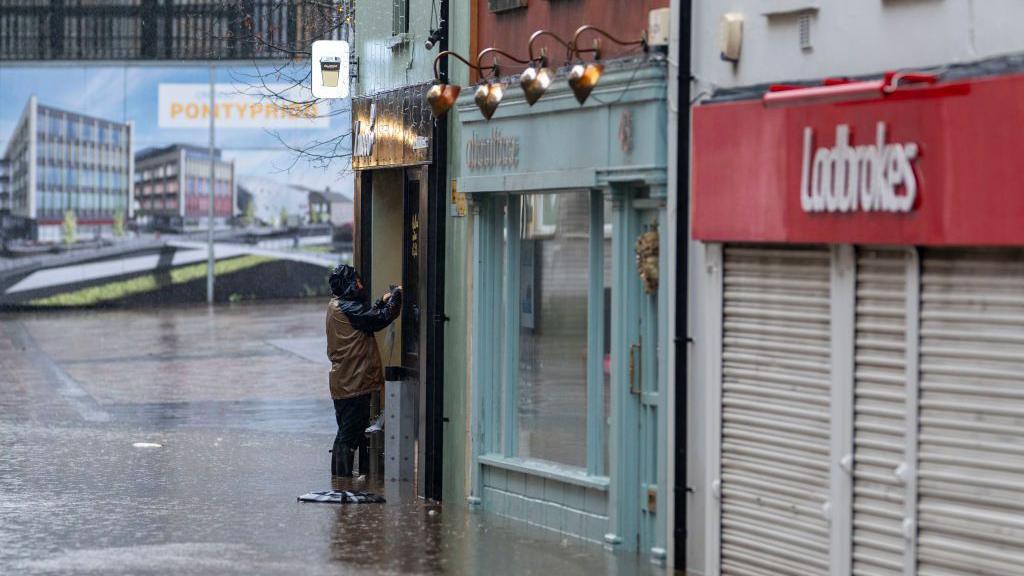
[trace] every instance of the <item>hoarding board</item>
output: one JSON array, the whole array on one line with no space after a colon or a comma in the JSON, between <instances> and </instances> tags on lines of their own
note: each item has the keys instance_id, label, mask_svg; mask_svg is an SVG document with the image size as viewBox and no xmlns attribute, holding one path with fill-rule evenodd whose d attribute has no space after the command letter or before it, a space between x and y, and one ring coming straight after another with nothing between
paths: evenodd
<instances>
[{"instance_id":1,"label":"hoarding board","mask_svg":"<svg viewBox=\"0 0 1024 576\"><path fill-rule=\"evenodd\" d=\"M286 83L279 65L265 68L243 65L216 68L216 147L222 159L233 165L233 181L237 192L236 215L243 214L242 202L253 197L253 218L268 224L280 223L284 214L301 221L308 213L308 194L314 191L336 193L352 197L352 179L348 157L350 138L349 100L314 101L308 88ZM18 152L10 148L19 140L16 131L29 110L32 97L47 118L62 118L64 132L70 136L73 118L91 118L131 127L129 144L133 158L139 159L155 150L177 146L190 148L185 156L199 158L209 146L209 65L181 66L143 66L130 64L28 67L0 66L0 158ZM88 178L101 181L102 176L73 155L91 151L94 146L76 148L64 144L38 146L41 164L35 182L36 201L63 202L63 184L57 192L43 187L55 177L66 183L70 169L78 169L75 186L81 187L81 170L91 171ZM141 170L134 170L132 186L133 192L143 175ZM305 75L307 67L296 65L293 77ZM135 208L142 209L142 198L134 197ZM179 189L188 190L188 180L179 183ZM315 152L303 157L302 150Z\"/></svg>"}]
</instances>

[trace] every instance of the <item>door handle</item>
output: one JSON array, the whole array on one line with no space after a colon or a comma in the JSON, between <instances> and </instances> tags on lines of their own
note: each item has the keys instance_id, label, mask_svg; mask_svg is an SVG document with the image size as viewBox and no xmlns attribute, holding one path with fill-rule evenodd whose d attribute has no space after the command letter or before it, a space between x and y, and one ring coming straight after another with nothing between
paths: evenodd
<instances>
[{"instance_id":1,"label":"door handle","mask_svg":"<svg viewBox=\"0 0 1024 576\"><path fill-rule=\"evenodd\" d=\"M630 393L637 396L641 396L641 388L636 384L640 376L640 370L637 366L637 361L636 359L637 353L640 349L640 344L631 344L629 351L629 389Z\"/></svg>"}]
</instances>

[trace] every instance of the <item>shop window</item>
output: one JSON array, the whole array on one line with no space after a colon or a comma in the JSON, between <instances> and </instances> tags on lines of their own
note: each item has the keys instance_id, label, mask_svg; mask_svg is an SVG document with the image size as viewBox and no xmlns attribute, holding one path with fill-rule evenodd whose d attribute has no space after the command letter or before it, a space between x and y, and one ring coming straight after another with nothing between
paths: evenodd
<instances>
[{"instance_id":1,"label":"shop window","mask_svg":"<svg viewBox=\"0 0 1024 576\"><path fill-rule=\"evenodd\" d=\"M520 315L518 406L518 455L580 467L586 467L587 371L587 345L589 192L534 195L521 204L519 289ZM533 234L535 230L546 232L543 236ZM531 215L531 207L542 207Z\"/></svg>"},{"instance_id":2,"label":"shop window","mask_svg":"<svg viewBox=\"0 0 1024 576\"><path fill-rule=\"evenodd\" d=\"M550 471L552 465L564 468L569 475L607 476L607 466L610 294L610 239L605 236L605 205L600 194L588 191L498 196L487 199L481 214L480 249L487 264L480 271L479 285L493 287L478 295L481 314L475 328L493 336L476 351L480 369L475 376L482 389L484 435L480 450L491 457L515 458Z\"/></svg>"},{"instance_id":3,"label":"shop window","mask_svg":"<svg viewBox=\"0 0 1024 576\"><path fill-rule=\"evenodd\" d=\"M393 35L397 35L407 33L409 29L409 0L392 0L393 6Z\"/></svg>"},{"instance_id":4,"label":"shop window","mask_svg":"<svg viewBox=\"0 0 1024 576\"><path fill-rule=\"evenodd\" d=\"M540 194L527 196L524 201L529 217L529 230L532 237L552 237L557 231L557 215L559 194Z\"/></svg>"}]
</instances>

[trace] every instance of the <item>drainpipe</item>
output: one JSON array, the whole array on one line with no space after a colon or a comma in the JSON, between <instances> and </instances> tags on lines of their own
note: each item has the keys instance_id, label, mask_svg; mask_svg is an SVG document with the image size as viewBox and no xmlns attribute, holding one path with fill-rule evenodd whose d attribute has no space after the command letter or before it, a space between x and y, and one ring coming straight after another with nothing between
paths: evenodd
<instances>
[{"instance_id":1,"label":"drainpipe","mask_svg":"<svg viewBox=\"0 0 1024 576\"><path fill-rule=\"evenodd\" d=\"M675 259L675 308L674 312L675 331L673 338L675 362L673 378L675 383L674 478L673 495L674 519L671 561L674 567L685 569L687 544L687 501L689 492L687 487L688 371L689 332L688 323L688 252L690 244L690 100L692 31L692 0L679 0L678 85L677 141L675 162L677 167L676 205L677 209Z\"/></svg>"},{"instance_id":2,"label":"drainpipe","mask_svg":"<svg viewBox=\"0 0 1024 576\"><path fill-rule=\"evenodd\" d=\"M424 497L440 502L442 495L444 414L444 336L446 315L444 307L445 281L445 239L448 202L448 115L434 120L432 162L428 172L431 178L428 188L429 236L427 250L427 303L428 341L426 345L426 428L425 433L426 451ZM440 18L442 22L449 22L449 0L440 0ZM439 41L439 52L449 50L448 28L443 26L444 30ZM448 59L441 59L439 72L441 80L447 83L449 70Z\"/></svg>"}]
</instances>

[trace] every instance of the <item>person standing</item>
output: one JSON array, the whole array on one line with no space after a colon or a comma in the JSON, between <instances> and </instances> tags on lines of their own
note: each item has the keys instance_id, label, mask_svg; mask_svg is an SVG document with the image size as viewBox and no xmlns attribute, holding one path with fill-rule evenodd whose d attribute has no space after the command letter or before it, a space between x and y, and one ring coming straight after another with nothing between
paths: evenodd
<instances>
[{"instance_id":1,"label":"person standing","mask_svg":"<svg viewBox=\"0 0 1024 576\"><path fill-rule=\"evenodd\" d=\"M381 358L374 333L386 327L398 317L402 303L402 286L392 288L373 304L369 305L362 279L354 267L342 264L332 270L329 281L333 296L328 305L326 321L327 353L332 365L330 373L330 390L334 405L338 429L332 452L332 476L353 477L353 466L356 450L366 442L364 432L370 420L370 395L384 386L384 378Z\"/></svg>"}]
</instances>

